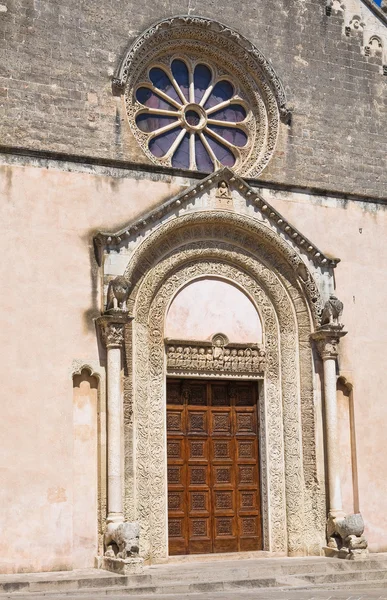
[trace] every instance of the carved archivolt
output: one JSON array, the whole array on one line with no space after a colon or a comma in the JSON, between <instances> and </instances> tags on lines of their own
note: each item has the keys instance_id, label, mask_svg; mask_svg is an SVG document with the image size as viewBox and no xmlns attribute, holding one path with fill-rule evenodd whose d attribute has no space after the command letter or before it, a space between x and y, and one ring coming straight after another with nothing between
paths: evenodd
<instances>
[{"instance_id":1,"label":"carved archivolt","mask_svg":"<svg viewBox=\"0 0 387 600\"><path fill-rule=\"evenodd\" d=\"M224 227L223 215L207 211L206 216L196 213L166 224L144 241L132 259L128 271L134 287L129 301L134 317L133 363L135 367L134 381L129 381L125 387L135 390L125 395L126 406L135 399L133 407L137 436L135 443L137 516L142 526L142 553L146 556L165 556L167 546L166 519L165 426L165 384L166 364L163 334L165 315L169 304L182 285L198 277L215 276L231 280L248 294L256 306L263 323L267 364L264 388L264 400L260 408L262 427L261 447L263 466L262 476L265 548L275 551L288 551L293 554L318 553L323 542L325 515L323 486L318 479L316 463L312 360L309 336L312 328L309 308L320 301L313 279L305 286L297 275L298 257L287 248L285 253L280 238L276 245L267 230L249 218L233 215L232 226ZM127 349L131 357L132 348Z\"/></svg>"},{"instance_id":2,"label":"carved archivolt","mask_svg":"<svg viewBox=\"0 0 387 600\"><path fill-rule=\"evenodd\" d=\"M137 87L147 81L152 86L147 74L151 67L157 66L169 72L173 59L205 62L215 72L218 79L224 77L231 81L238 91L238 96L245 102L249 113L246 123L249 141L248 145L235 166L236 172L253 177L258 175L269 161L274 151L278 135L280 118L287 120L289 116L283 87L269 62L255 46L237 32L215 21L199 17L183 16L162 20L151 27L138 38L129 50L113 82L116 87L124 89L129 123L136 138L151 161L163 164L171 164L171 156L167 155L156 158L148 147L149 134L140 130L136 125L136 114L145 107L136 98ZM184 113L181 122L184 124Z\"/></svg>"}]
</instances>

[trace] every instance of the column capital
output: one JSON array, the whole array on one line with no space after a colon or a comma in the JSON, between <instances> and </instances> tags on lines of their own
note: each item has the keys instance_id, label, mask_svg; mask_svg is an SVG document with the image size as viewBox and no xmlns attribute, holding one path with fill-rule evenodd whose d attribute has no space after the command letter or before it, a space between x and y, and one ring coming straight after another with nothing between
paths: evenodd
<instances>
[{"instance_id":1,"label":"column capital","mask_svg":"<svg viewBox=\"0 0 387 600\"><path fill-rule=\"evenodd\" d=\"M96 319L96 321L101 330L102 338L107 348L121 348L124 344L125 325L133 319L126 313L116 313L118 314L110 315L106 314Z\"/></svg>"},{"instance_id":2,"label":"column capital","mask_svg":"<svg viewBox=\"0 0 387 600\"><path fill-rule=\"evenodd\" d=\"M310 336L315 342L318 352L323 360L330 359L336 359L338 355L338 345L341 338L345 336L347 332L342 330L342 326L332 325L327 325L321 327Z\"/></svg>"}]
</instances>

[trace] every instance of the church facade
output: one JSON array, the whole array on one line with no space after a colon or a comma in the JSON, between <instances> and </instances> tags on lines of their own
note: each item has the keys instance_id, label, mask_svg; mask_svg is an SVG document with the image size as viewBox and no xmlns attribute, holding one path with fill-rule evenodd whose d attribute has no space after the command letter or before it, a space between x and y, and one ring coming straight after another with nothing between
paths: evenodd
<instances>
[{"instance_id":1,"label":"church facade","mask_svg":"<svg viewBox=\"0 0 387 600\"><path fill-rule=\"evenodd\" d=\"M257 1L241 12L229 1L221 9L210 2L130 5L121 1L104 8L67 1L54 8L50 2L8 1L1 5L4 55L0 86L3 112L1 154L3 324L2 329L3 433L1 459L1 573L67 570L97 566L119 572L139 572L143 563L165 562L175 555L255 551L274 556L333 556L354 561L387 549L384 378L387 287L385 273L387 222L385 185L387 37L387 14L370 0Z\"/></svg>"}]
</instances>

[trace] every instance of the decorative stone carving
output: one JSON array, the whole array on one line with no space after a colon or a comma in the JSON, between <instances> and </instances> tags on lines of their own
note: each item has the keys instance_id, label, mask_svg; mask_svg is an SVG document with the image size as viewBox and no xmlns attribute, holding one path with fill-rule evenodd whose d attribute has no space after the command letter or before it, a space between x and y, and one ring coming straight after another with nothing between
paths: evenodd
<instances>
[{"instance_id":1,"label":"decorative stone carving","mask_svg":"<svg viewBox=\"0 0 387 600\"><path fill-rule=\"evenodd\" d=\"M257 176L267 164L273 154L278 136L280 118L288 123L290 114L286 104L284 88L269 62L255 46L237 32L213 20L186 15L165 19L153 25L136 40L127 53L113 81L114 89L125 92L128 120L134 135L148 157L153 162L171 166L171 153L156 159L149 150L149 135L136 127L135 121L138 110L143 108L136 96L137 85L146 80L148 67L155 64L168 68L174 57L196 61L205 61L210 63L219 78L226 77L231 78L239 95L250 109L245 125L248 131L250 142L236 165L236 170L252 177Z\"/></svg>"},{"instance_id":2,"label":"decorative stone carving","mask_svg":"<svg viewBox=\"0 0 387 600\"><path fill-rule=\"evenodd\" d=\"M116 248L122 244L124 239L128 240L134 236L148 224L157 223L160 219L173 213L177 206L184 207L185 203L191 202L195 195L210 191L222 181L226 182L231 194L232 188L237 187L239 192L249 204L253 204L260 211L270 225L270 228L265 224L249 217L229 212L218 212L206 213L206 223L213 222L222 222L223 227L228 230L232 230L239 222L243 228L264 238L265 245L272 245L286 257L293 266L295 271L300 270L299 274L305 286L310 285L311 281L310 273L305 273L303 261L279 235L277 231L283 231L298 249L300 253L304 253L315 265L325 268L335 268L340 259L331 259L322 252L308 239L304 236L272 206L268 203L240 177L229 168L225 167L201 181L187 190L180 193L150 212L144 217L135 221L117 232L99 232L94 240L97 257L100 265L104 248ZM125 273L125 277L135 283L134 278L129 274L133 271L129 268ZM199 216L199 214L184 215L186 219L198 220Z\"/></svg>"},{"instance_id":3,"label":"decorative stone carving","mask_svg":"<svg viewBox=\"0 0 387 600\"><path fill-rule=\"evenodd\" d=\"M173 340L166 340L167 368L169 374L180 374L193 375L197 372L212 376L246 376L263 377L266 366L266 352L263 347L256 344L247 345L230 343L224 334L217 334L212 337L211 342L205 341L186 342Z\"/></svg>"},{"instance_id":4,"label":"decorative stone carving","mask_svg":"<svg viewBox=\"0 0 387 600\"><path fill-rule=\"evenodd\" d=\"M114 558L126 559L130 557L136 558L139 554L139 546L140 528L138 523L134 522L125 522L121 523L108 523L104 539L105 549L106 547L105 555Z\"/></svg>"},{"instance_id":5,"label":"decorative stone carving","mask_svg":"<svg viewBox=\"0 0 387 600\"><path fill-rule=\"evenodd\" d=\"M129 296L131 285L129 281L123 276L119 276L109 282L107 294L107 302L106 313L127 312L127 307L126 303Z\"/></svg>"},{"instance_id":6,"label":"decorative stone carving","mask_svg":"<svg viewBox=\"0 0 387 600\"><path fill-rule=\"evenodd\" d=\"M286 551L286 539L290 554L307 552L317 555L321 550L325 530L324 483L316 467L315 430L315 411L313 399L313 373L309 338L311 327L310 312L318 325L321 315L319 291L311 273L298 268L302 260L293 248L267 224L232 212L208 210L176 218L163 224L152 232L133 253L125 276L134 283L129 302L135 311L133 348L127 345L127 362L135 365L134 388L132 392L132 378L126 388L125 406L132 403L136 430L136 516L141 522L141 544L144 557L164 557L166 552L166 521L164 457L165 385L163 325L167 308L175 293L194 278L203 276L231 278L247 292L260 308L265 333L266 367L265 398L260 408L264 534L265 548L281 552ZM334 266L336 262L325 258L297 232L292 230L291 235L316 265ZM201 183L204 190L225 177L230 185L243 185L250 202L256 194L229 170L223 170ZM165 211L170 210L177 201L177 197L165 203ZM131 463L127 463L126 480L131 481ZM125 507L125 515L133 515L132 506ZM207 361L206 351L196 359ZM183 198L195 195L196 186ZM146 216L146 221L154 219L151 214Z\"/></svg>"},{"instance_id":7,"label":"decorative stone carving","mask_svg":"<svg viewBox=\"0 0 387 600\"><path fill-rule=\"evenodd\" d=\"M329 516L327 526L328 549L327 554L337 555L341 558L347 558L351 560L368 557L368 543L366 539L363 535L364 531L364 523L361 513L338 517Z\"/></svg>"},{"instance_id":8,"label":"decorative stone carving","mask_svg":"<svg viewBox=\"0 0 387 600\"><path fill-rule=\"evenodd\" d=\"M329 300L325 303L322 311L321 324L323 326L327 325L331 327L336 327L342 330L343 326L340 322L340 318L343 312L343 304L334 294L330 294Z\"/></svg>"}]
</instances>

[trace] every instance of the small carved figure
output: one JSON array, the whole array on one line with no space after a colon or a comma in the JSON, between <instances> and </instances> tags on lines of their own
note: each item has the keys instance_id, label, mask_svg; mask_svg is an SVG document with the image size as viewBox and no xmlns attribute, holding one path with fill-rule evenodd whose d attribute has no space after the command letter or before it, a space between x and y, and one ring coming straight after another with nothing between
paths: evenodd
<instances>
[{"instance_id":1,"label":"small carved figure","mask_svg":"<svg viewBox=\"0 0 387 600\"><path fill-rule=\"evenodd\" d=\"M109 282L107 294L107 305L106 310L108 311L112 310L125 312L127 311L127 307L126 303L128 298L131 287L131 282L122 276L119 276Z\"/></svg>"},{"instance_id":2,"label":"small carved figure","mask_svg":"<svg viewBox=\"0 0 387 600\"><path fill-rule=\"evenodd\" d=\"M186 368L190 366L190 358L191 348L187 346L186 346L183 351L183 357L182 361L183 363L183 367Z\"/></svg>"},{"instance_id":3,"label":"small carved figure","mask_svg":"<svg viewBox=\"0 0 387 600\"><path fill-rule=\"evenodd\" d=\"M197 368L198 366L198 349L195 345L191 350L191 367L193 368Z\"/></svg>"},{"instance_id":4,"label":"small carved figure","mask_svg":"<svg viewBox=\"0 0 387 600\"><path fill-rule=\"evenodd\" d=\"M244 371L245 369L245 361L244 352L241 348L239 351L238 349L238 370L240 370Z\"/></svg>"},{"instance_id":5,"label":"small carved figure","mask_svg":"<svg viewBox=\"0 0 387 600\"><path fill-rule=\"evenodd\" d=\"M199 347L198 365L200 369L204 370L206 365L206 360L205 349L201 347L200 349Z\"/></svg>"},{"instance_id":6,"label":"small carved figure","mask_svg":"<svg viewBox=\"0 0 387 600\"><path fill-rule=\"evenodd\" d=\"M231 364L231 370L233 371L237 371L238 369L238 358L237 351L236 349L232 349L231 352L231 356L230 360Z\"/></svg>"},{"instance_id":7,"label":"small carved figure","mask_svg":"<svg viewBox=\"0 0 387 600\"><path fill-rule=\"evenodd\" d=\"M259 354L258 359L259 357L259 372L261 372L265 371L266 365L266 353L264 349L262 348L260 348L258 354Z\"/></svg>"},{"instance_id":8,"label":"small carved figure","mask_svg":"<svg viewBox=\"0 0 387 600\"><path fill-rule=\"evenodd\" d=\"M255 372L259 372L259 361L258 350L254 349L252 351L252 370Z\"/></svg>"},{"instance_id":9,"label":"small carved figure","mask_svg":"<svg viewBox=\"0 0 387 600\"><path fill-rule=\"evenodd\" d=\"M176 366L180 368L184 367L183 366L183 348L181 347L177 347L176 352Z\"/></svg>"},{"instance_id":10,"label":"small carved figure","mask_svg":"<svg viewBox=\"0 0 387 600\"><path fill-rule=\"evenodd\" d=\"M252 369L252 353L250 348L247 348L245 351L245 370L247 371L251 371Z\"/></svg>"},{"instance_id":11,"label":"small carved figure","mask_svg":"<svg viewBox=\"0 0 387 600\"><path fill-rule=\"evenodd\" d=\"M170 346L168 349L167 359L168 363L168 365L172 367L176 366L176 359L175 352L175 348L174 346Z\"/></svg>"},{"instance_id":12,"label":"small carved figure","mask_svg":"<svg viewBox=\"0 0 387 600\"><path fill-rule=\"evenodd\" d=\"M139 524L135 522L126 522L122 523L108 523L104 538L105 550L105 555L115 558L126 559L129 557L138 557L139 551L139 539L140 531Z\"/></svg>"},{"instance_id":13,"label":"small carved figure","mask_svg":"<svg viewBox=\"0 0 387 600\"><path fill-rule=\"evenodd\" d=\"M225 371L229 371L231 368L230 356L231 352L230 349L225 349L224 352L224 369Z\"/></svg>"},{"instance_id":14,"label":"small carved figure","mask_svg":"<svg viewBox=\"0 0 387 600\"><path fill-rule=\"evenodd\" d=\"M220 198L224 198L228 199L231 198L229 187L226 181L222 181L218 184L217 197Z\"/></svg>"},{"instance_id":15,"label":"small carved figure","mask_svg":"<svg viewBox=\"0 0 387 600\"><path fill-rule=\"evenodd\" d=\"M206 369L208 370L212 370L213 366L213 352L212 348L208 348L207 350L206 357Z\"/></svg>"},{"instance_id":16,"label":"small carved figure","mask_svg":"<svg viewBox=\"0 0 387 600\"><path fill-rule=\"evenodd\" d=\"M334 294L330 294L329 300L327 300L322 310L321 325L331 325L342 327L340 322L340 318L343 312L343 304Z\"/></svg>"}]
</instances>

